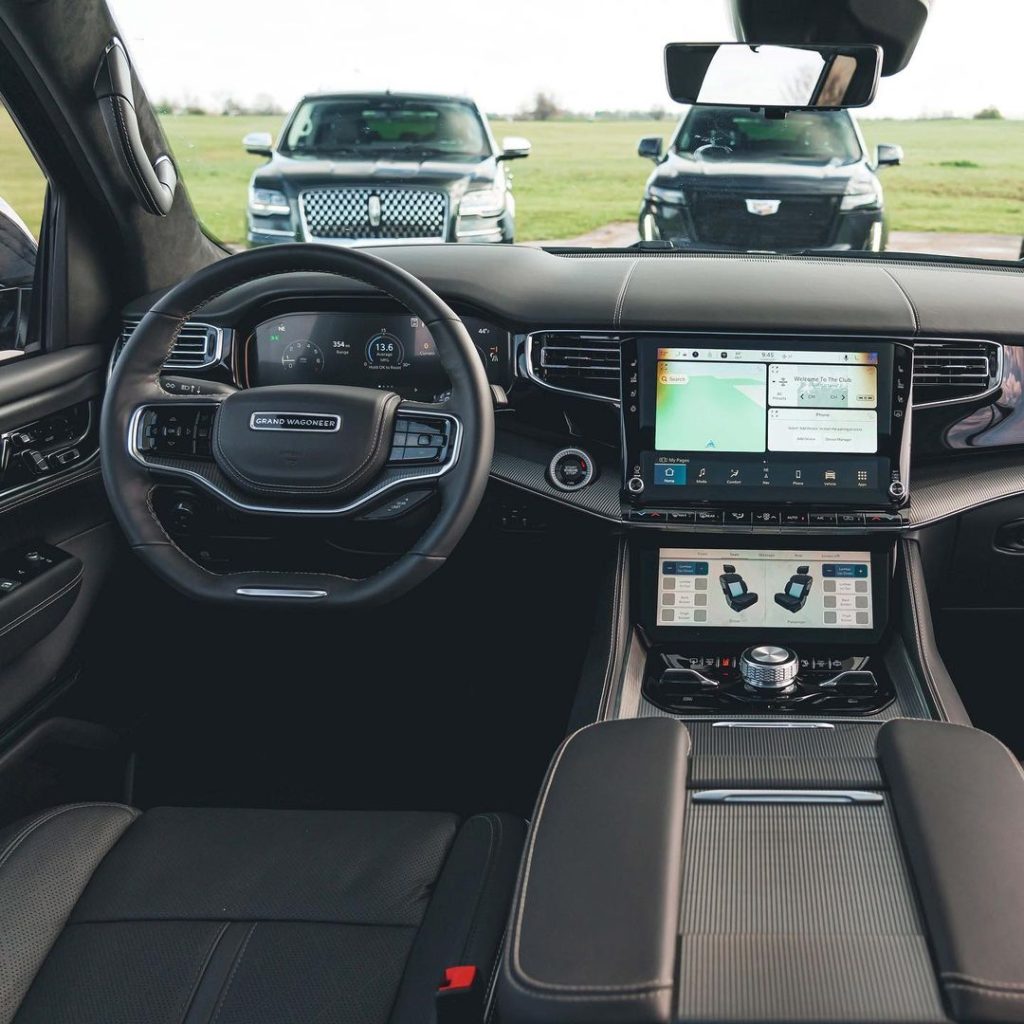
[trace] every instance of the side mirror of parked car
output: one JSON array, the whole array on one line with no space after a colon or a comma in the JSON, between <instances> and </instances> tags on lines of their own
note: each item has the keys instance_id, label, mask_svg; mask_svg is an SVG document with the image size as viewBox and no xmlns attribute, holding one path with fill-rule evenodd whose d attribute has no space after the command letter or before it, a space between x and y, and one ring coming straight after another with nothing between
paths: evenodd
<instances>
[{"instance_id":1,"label":"side mirror of parked car","mask_svg":"<svg viewBox=\"0 0 1024 1024\"><path fill-rule=\"evenodd\" d=\"M35 240L22 220L4 200L0 198L0 361L20 353L24 343L29 312L37 249Z\"/></svg>"},{"instance_id":2,"label":"side mirror of parked car","mask_svg":"<svg viewBox=\"0 0 1024 1024\"><path fill-rule=\"evenodd\" d=\"M886 143L879 143L876 148L876 157L875 162L877 167L888 166L895 166L901 164L904 156L902 147L896 144Z\"/></svg>"},{"instance_id":3,"label":"side mirror of parked car","mask_svg":"<svg viewBox=\"0 0 1024 1024\"><path fill-rule=\"evenodd\" d=\"M500 160L512 160L525 158L529 156L532 148L530 141L525 138L516 136L507 136L502 141L502 150L498 158Z\"/></svg>"},{"instance_id":4,"label":"side mirror of parked car","mask_svg":"<svg viewBox=\"0 0 1024 1024\"><path fill-rule=\"evenodd\" d=\"M661 161L663 146L663 139L659 136L642 137L638 143L637 152L640 157L648 158L656 162Z\"/></svg>"},{"instance_id":5,"label":"side mirror of parked car","mask_svg":"<svg viewBox=\"0 0 1024 1024\"><path fill-rule=\"evenodd\" d=\"M247 153L268 158L272 155L272 147L273 141L270 132L250 132L243 137L243 146Z\"/></svg>"}]
</instances>

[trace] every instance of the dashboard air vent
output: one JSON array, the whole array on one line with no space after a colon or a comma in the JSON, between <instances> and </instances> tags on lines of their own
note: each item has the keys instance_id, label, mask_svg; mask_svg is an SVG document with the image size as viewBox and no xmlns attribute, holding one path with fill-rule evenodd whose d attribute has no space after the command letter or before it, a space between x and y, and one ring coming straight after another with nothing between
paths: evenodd
<instances>
[{"instance_id":1,"label":"dashboard air vent","mask_svg":"<svg viewBox=\"0 0 1024 1024\"><path fill-rule=\"evenodd\" d=\"M221 329L210 325L190 321L182 329L171 353L163 365L165 370L195 370L211 366L221 358L223 333ZM115 348L114 361L118 357L134 330L140 322L140 318L127 318L123 321L122 330Z\"/></svg>"},{"instance_id":2,"label":"dashboard air vent","mask_svg":"<svg viewBox=\"0 0 1024 1024\"><path fill-rule=\"evenodd\" d=\"M618 402L620 395L620 335L562 331L548 331L531 334L527 356L530 376L543 385L571 393Z\"/></svg>"},{"instance_id":3,"label":"dashboard air vent","mask_svg":"<svg viewBox=\"0 0 1024 1024\"><path fill-rule=\"evenodd\" d=\"M967 400L986 394L1000 385L1002 347L994 342L967 340L945 341L915 341L914 347L913 397L915 406L919 406Z\"/></svg>"}]
</instances>

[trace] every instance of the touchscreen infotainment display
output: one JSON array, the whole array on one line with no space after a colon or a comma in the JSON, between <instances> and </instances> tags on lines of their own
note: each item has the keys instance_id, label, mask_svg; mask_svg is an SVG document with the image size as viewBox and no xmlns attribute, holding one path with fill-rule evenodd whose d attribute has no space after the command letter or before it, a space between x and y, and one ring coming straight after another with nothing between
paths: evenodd
<instances>
[{"instance_id":1,"label":"touchscreen infotainment display","mask_svg":"<svg viewBox=\"0 0 1024 1024\"><path fill-rule=\"evenodd\" d=\"M769 630L796 628L805 629L868 630L873 628L871 552L697 548L661 548L659 554L656 625L663 627L763 627Z\"/></svg>"},{"instance_id":2,"label":"touchscreen infotainment display","mask_svg":"<svg viewBox=\"0 0 1024 1024\"><path fill-rule=\"evenodd\" d=\"M877 452L877 352L767 352L662 348L658 349L655 442L658 451L865 453Z\"/></svg>"},{"instance_id":3,"label":"touchscreen infotainment display","mask_svg":"<svg viewBox=\"0 0 1024 1024\"><path fill-rule=\"evenodd\" d=\"M905 474L904 419L909 413L912 349L897 342L830 343L825 339L788 339L773 348L752 339L699 338L687 344L681 337L641 337L626 347L622 386L629 494L657 503L778 501L869 505L890 503L890 485Z\"/></svg>"}]
</instances>

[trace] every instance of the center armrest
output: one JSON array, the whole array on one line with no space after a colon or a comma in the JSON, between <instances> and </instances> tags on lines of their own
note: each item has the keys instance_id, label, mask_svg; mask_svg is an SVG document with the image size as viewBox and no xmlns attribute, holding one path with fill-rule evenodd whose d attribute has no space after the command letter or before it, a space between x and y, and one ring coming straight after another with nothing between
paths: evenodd
<instances>
[{"instance_id":1,"label":"center armrest","mask_svg":"<svg viewBox=\"0 0 1024 1024\"><path fill-rule=\"evenodd\" d=\"M520 876L499 988L501 1019L508 1024L531 1022L558 1024L671 1020L680 906L682 841L689 736L682 724L668 718L621 720L589 726L568 737L552 761L535 813Z\"/></svg>"}]
</instances>

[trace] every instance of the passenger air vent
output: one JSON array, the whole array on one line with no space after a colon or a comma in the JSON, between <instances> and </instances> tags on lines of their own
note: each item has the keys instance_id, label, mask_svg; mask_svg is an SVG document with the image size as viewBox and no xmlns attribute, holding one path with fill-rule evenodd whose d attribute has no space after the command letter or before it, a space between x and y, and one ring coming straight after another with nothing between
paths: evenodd
<instances>
[{"instance_id":1,"label":"passenger air vent","mask_svg":"<svg viewBox=\"0 0 1024 1024\"><path fill-rule=\"evenodd\" d=\"M549 331L530 334L527 355L528 371L530 376L540 384L566 392L617 402L620 396L620 335L562 331Z\"/></svg>"},{"instance_id":2,"label":"passenger air vent","mask_svg":"<svg viewBox=\"0 0 1024 1024\"><path fill-rule=\"evenodd\" d=\"M164 364L164 370L195 370L209 367L220 360L222 353L223 332L220 328L189 321L182 329L170 355ZM142 318L126 318L123 322L122 330L115 348L111 365L117 358Z\"/></svg>"},{"instance_id":3,"label":"passenger air vent","mask_svg":"<svg viewBox=\"0 0 1024 1024\"><path fill-rule=\"evenodd\" d=\"M988 341L952 340L948 341L915 341L914 346L913 396L915 406L921 406L969 400L980 397L995 389L1000 384L1002 350L1000 345Z\"/></svg>"}]
</instances>

